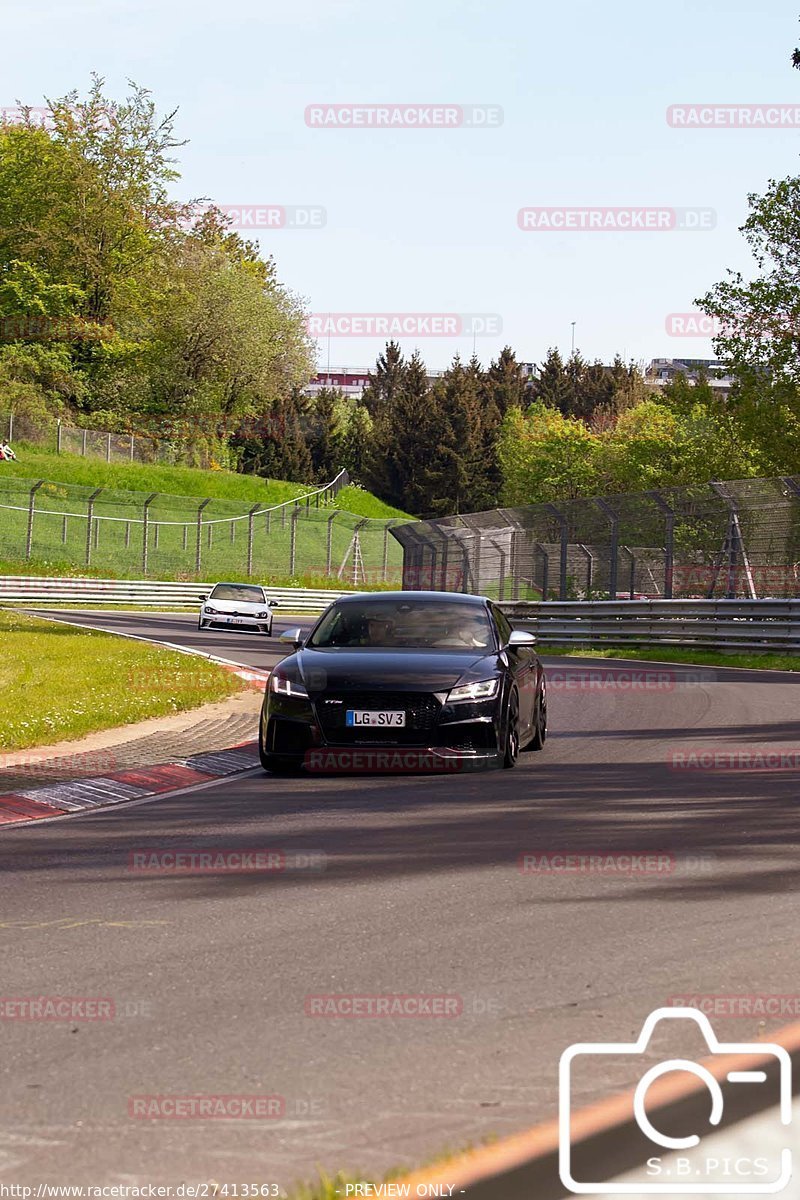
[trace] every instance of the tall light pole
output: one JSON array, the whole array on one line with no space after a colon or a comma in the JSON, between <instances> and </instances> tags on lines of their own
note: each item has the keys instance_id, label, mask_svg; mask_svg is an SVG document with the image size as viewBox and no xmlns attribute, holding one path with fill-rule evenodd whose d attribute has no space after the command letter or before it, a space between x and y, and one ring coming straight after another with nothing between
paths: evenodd
<instances>
[{"instance_id":1,"label":"tall light pole","mask_svg":"<svg viewBox=\"0 0 800 1200\"><path fill-rule=\"evenodd\" d=\"M571 356L574 356L575 346L575 331L576 321L571 322L572 331L571 352Z\"/></svg>"}]
</instances>

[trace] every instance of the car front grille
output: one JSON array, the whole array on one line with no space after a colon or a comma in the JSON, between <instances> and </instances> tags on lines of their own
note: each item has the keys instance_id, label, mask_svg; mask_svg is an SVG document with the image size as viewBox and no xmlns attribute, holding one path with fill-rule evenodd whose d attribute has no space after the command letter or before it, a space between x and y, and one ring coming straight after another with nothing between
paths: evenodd
<instances>
[{"instance_id":1,"label":"car front grille","mask_svg":"<svg viewBox=\"0 0 800 1200\"><path fill-rule=\"evenodd\" d=\"M315 699L315 706L322 729L326 739L342 744L393 744L404 745L425 744L425 735L437 729L441 705L434 695L425 693L365 692L352 692L327 693ZM352 728L346 725L347 710L380 711L405 711L407 724L401 728L367 727Z\"/></svg>"}]
</instances>

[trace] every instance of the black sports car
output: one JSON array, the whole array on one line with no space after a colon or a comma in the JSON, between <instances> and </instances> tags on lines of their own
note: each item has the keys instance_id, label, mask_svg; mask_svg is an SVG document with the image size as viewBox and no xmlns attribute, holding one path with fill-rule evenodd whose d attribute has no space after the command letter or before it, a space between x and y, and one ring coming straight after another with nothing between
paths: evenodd
<instances>
[{"instance_id":1,"label":"black sports car","mask_svg":"<svg viewBox=\"0 0 800 1200\"><path fill-rule=\"evenodd\" d=\"M513 767L521 749L542 749L547 731L545 676L530 633L513 630L504 614L487 598L443 592L393 592L342 597L329 607L306 638L298 627L281 635L296 651L276 665L267 686L260 719L259 747L262 766L269 771L311 770L400 771L461 769L482 763Z\"/></svg>"}]
</instances>

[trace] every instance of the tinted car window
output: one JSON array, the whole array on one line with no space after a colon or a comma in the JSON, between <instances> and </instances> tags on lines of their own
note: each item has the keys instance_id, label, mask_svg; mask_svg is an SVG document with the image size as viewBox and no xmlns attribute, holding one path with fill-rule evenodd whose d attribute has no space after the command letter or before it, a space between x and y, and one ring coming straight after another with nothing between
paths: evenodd
<instances>
[{"instance_id":1,"label":"tinted car window","mask_svg":"<svg viewBox=\"0 0 800 1200\"><path fill-rule=\"evenodd\" d=\"M496 606L492 605L492 612L495 620L502 645L507 645L509 641L512 630L511 624L502 612Z\"/></svg>"},{"instance_id":2,"label":"tinted car window","mask_svg":"<svg viewBox=\"0 0 800 1200\"><path fill-rule=\"evenodd\" d=\"M214 587L209 597L214 599L246 603L254 603L263 604L264 600L262 590L256 586L228 584L219 584Z\"/></svg>"},{"instance_id":3,"label":"tinted car window","mask_svg":"<svg viewBox=\"0 0 800 1200\"><path fill-rule=\"evenodd\" d=\"M351 602L333 606L324 616L307 644L316 647L346 647L460 649L490 650L494 648L494 636L487 612L483 607L443 601L422 603L375 600L357 604Z\"/></svg>"}]
</instances>

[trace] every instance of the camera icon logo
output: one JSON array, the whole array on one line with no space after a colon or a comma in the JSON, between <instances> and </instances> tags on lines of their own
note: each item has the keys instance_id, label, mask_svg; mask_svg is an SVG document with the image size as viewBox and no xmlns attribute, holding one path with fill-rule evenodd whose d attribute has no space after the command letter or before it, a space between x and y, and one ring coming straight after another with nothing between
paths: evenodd
<instances>
[{"instance_id":1,"label":"camera icon logo","mask_svg":"<svg viewBox=\"0 0 800 1200\"><path fill-rule=\"evenodd\" d=\"M646 1019L636 1043L576 1043L564 1050L559 1063L559 1173L562 1184L575 1194L726 1194L773 1194L785 1189L792 1175L792 1151L784 1146L772 1159L735 1157L736 1179L730 1178L730 1160L705 1155L700 1134L672 1135L657 1128L657 1117L652 1122L646 1108L648 1091L657 1080L671 1072L683 1072L696 1076L710 1092L709 1128L701 1132L704 1137L713 1134L722 1121L725 1099L720 1077L726 1084L764 1086L768 1079L763 1060L777 1060L778 1107L781 1126L788 1126L792 1120L791 1059L786 1048L769 1042L737 1043L719 1041L706 1015L693 1008L666 1007L655 1010ZM683 1058L670 1058L643 1071L632 1095L632 1115L642 1136L648 1171L636 1182L606 1180L595 1182L576 1178L572 1138L572 1095L576 1068L584 1056L611 1058L644 1056L659 1021L691 1021L700 1031L711 1055L753 1056L752 1070L738 1069L715 1074L705 1063ZM728 1177L720 1179L720 1164L725 1163ZM764 1109L777 1103L765 1097ZM647 1157L647 1150L662 1157Z\"/></svg>"}]
</instances>

